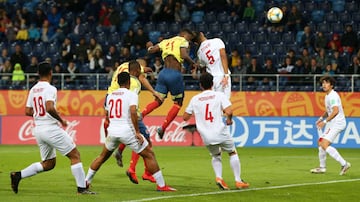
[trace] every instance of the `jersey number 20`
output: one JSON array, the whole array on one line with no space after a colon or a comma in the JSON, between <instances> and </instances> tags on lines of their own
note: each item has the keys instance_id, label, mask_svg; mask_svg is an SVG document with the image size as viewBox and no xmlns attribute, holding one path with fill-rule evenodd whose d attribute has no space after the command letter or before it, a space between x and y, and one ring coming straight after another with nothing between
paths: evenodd
<instances>
[{"instance_id":1,"label":"jersey number 20","mask_svg":"<svg viewBox=\"0 0 360 202\"><path fill-rule=\"evenodd\" d=\"M109 118L121 118L122 114L122 101L123 100L119 99L114 100L112 98L109 102L110 107L110 111Z\"/></svg>"}]
</instances>

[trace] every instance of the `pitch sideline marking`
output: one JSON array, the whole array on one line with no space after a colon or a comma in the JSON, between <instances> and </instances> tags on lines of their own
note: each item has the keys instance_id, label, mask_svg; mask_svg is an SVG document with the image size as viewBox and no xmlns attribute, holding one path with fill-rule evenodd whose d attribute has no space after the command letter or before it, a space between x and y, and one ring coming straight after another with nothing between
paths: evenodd
<instances>
[{"instance_id":1,"label":"pitch sideline marking","mask_svg":"<svg viewBox=\"0 0 360 202\"><path fill-rule=\"evenodd\" d=\"M336 180L321 182L308 183L292 184L284 185L265 187L256 188L252 188L237 190L220 191L212 192L198 193L190 194L185 194L179 195L165 196L149 198L139 199L140 200L135 200L123 201L126 202L134 202L151 201L164 199L179 198L209 195L230 193L241 192L253 191L264 190L279 189L293 187L298 187L312 185L318 185L329 184L338 183L349 182L360 181L360 178L356 179L338 180Z\"/></svg>"}]
</instances>

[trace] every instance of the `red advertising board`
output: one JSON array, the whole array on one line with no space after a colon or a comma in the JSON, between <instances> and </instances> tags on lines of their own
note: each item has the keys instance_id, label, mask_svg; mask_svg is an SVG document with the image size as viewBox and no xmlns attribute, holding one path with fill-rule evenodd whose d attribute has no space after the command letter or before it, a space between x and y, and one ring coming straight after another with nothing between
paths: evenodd
<instances>
[{"instance_id":1,"label":"red advertising board","mask_svg":"<svg viewBox=\"0 0 360 202\"><path fill-rule=\"evenodd\" d=\"M144 122L150 133L153 145L174 146L192 146L190 145L198 146L203 144L199 135L196 131L194 134L186 130L182 128L189 123L183 121L179 117L170 124L162 140L156 135L156 128L161 125L165 117L161 116L156 116L154 117L146 117ZM65 129L73 139L77 145L101 145L105 140L103 128L103 117L97 116L69 116L64 118L68 119L69 125ZM35 138L32 134L33 121L30 117L22 116L6 116L2 118L1 144L36 144Z\"/></svg>"}]
</instances>

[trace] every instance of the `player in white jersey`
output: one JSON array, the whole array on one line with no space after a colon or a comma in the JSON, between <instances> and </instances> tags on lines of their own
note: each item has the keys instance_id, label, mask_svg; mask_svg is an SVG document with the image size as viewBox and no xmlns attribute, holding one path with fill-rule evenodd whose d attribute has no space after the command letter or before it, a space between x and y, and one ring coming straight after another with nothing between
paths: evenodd
<instances>
[{"instance_id":1,"label":"player in white jersey","mask_svg":"<svg viewBox=\"0 0 360 202\"><path fill-rule=\"evenodd\" d=\"M313 173L326 173L326 155L328 154L337 161L341 164L341 168L340 175L344 175L351 166L349 162L345 161L343 157L339 153L331 144L340 133L345 129L346 125L346 121L340 97L337 92L333 89L335 84L335 80L333 77L325 76L320 79L322 86L323 90L326 94L325 99L325 106L326 110L322 116L317 120L316 124L318 129L322 130L325 125L324 131L318 141L319 156L320 166L316 168L309 170Z\"/></svg>"},{"instance_id":2,"label":"player in white jersey","mask_svg":"<svg viewBox=\"0 0 360 202\"><path fill-rule=\"evenodd\" d=\"M130 86L130 76L128 72L121 72L117 77L120 88L109 94L106 100L105 108L107 112L107 117L109 120L108 135L102 151L100 155L92 162L87 174L86 179L87 185L90 186L94 176L104 162L110 157L114 150L118 147L120 143L124 143L134 151L142 156L147 166L148 170L156 180L158 191L177 191L173 188L166 185L161 171L156 160L154 153L150 147L148 142L140 133L138 122L137 108L138 106L138 95L135 93L129 90Z\"/></svg>"},{"instance_id":3,"label":"player in white jersey","mask_svg":"<svg viewBox=\"0 0 360 202\"><path fill-rule=\"evenodd\" d=\"M231 80L230 76L231 72L228 68L228 61L224 42L219 38L207 39L202 32L195 32L194 34L195 36L193 40L195 43L199 45L197 53L197 56L201 67L206 68L206 71L213 75L214 79L214 83L213 90L223 92L230 98L231 90Z\"/></svg>"},{"instance_id":4,"label":"player in white jersey","mask_svg":"<svg viewBox=\"0 0 360 202\"><path fill-rule=\"evenodd\" d=\"M78 194L95 194L93 192L86 190L85 174L82 163L80 159L80 154L71 138L61 127L59 123L64 127L68 126L66 121L60 117L56 109L57 89L50 84L52 76L52 68L50 64L46 62L43 62L38 65L38 71L40 78L39 82L31 88L26 102L25 115L33 117L35 126L33 129L33 134L35 137L40 150L41 158L42 162L37 162L20 171L10 173L12 190L16 193L18 192L18 187L20 180L37 174L41 172L51 170L55 167L56 161L56 149L63 155L66 156L70 159L72 173L76 181Z\"/></svg>"},{"instance_id":5,"label":"player in white jersey","mask_svg":"<svg viewBox=\"0 0 360 202\"><path fill-rule=\"evenodd\" d=\"M202 88L203 92L193 97L190 102L184 113L183 118L186 122L190 119L192 114L194 114L196 123L196 127L199 132L204 143L212 156L212 164L216 177L216 182L219 187L226 190L229 189L222 177L222 167L221 152L223 151L228 153L230 157L230 163L235 179L236 188L245 188L249 187L249 184L243 181L240 176L241 174L241 170L240 161L232 138L227 126L232 124L232 112L230 100L222 93L211 90L213 85L213 76L209 73L205 72L200 77L200 87ZM226 116L226 124L223 121L222 116L224 112Z\"/></svg>"}]
</instances>

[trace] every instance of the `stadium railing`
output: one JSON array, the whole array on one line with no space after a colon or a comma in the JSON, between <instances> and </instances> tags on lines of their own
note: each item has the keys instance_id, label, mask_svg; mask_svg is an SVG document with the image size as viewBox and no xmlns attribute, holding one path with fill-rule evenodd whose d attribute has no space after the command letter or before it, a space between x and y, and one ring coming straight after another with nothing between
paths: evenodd
<instances>
[{"instance_id":1,"label":"stadium railing","mask_svg":"<svg viewBox=\"0 0 360 202\"><path fill-rule=\"evenodd\" d=\"M232 84L232 91L305 91L322 92L321 85L319 81L323 74L310 75L308 74L231 74ZM76 74L76 78L69 80L73 75L65 73L58 74L54 72L53 77L53 85L57 87L58 90L106 90L111 81L111 75L107 74L88 74L80 73ZM29 90L36 82L37 74L25 74L25 81L15 82L11 81L12 73L0 73L0 90ZM335 90L342 92L360 92L360 75L356 74L351 75L339 74L337 75L331 75L336 79ZM198 82L191 74L184 74L184 82L186 90L200 90ZM151 84L155 85L156 80L151 80L152 76L148 76ZM263 79L268 77L268 83ZM9 80L2 80L7 77Z\"/></svg>"}]
</instances>

